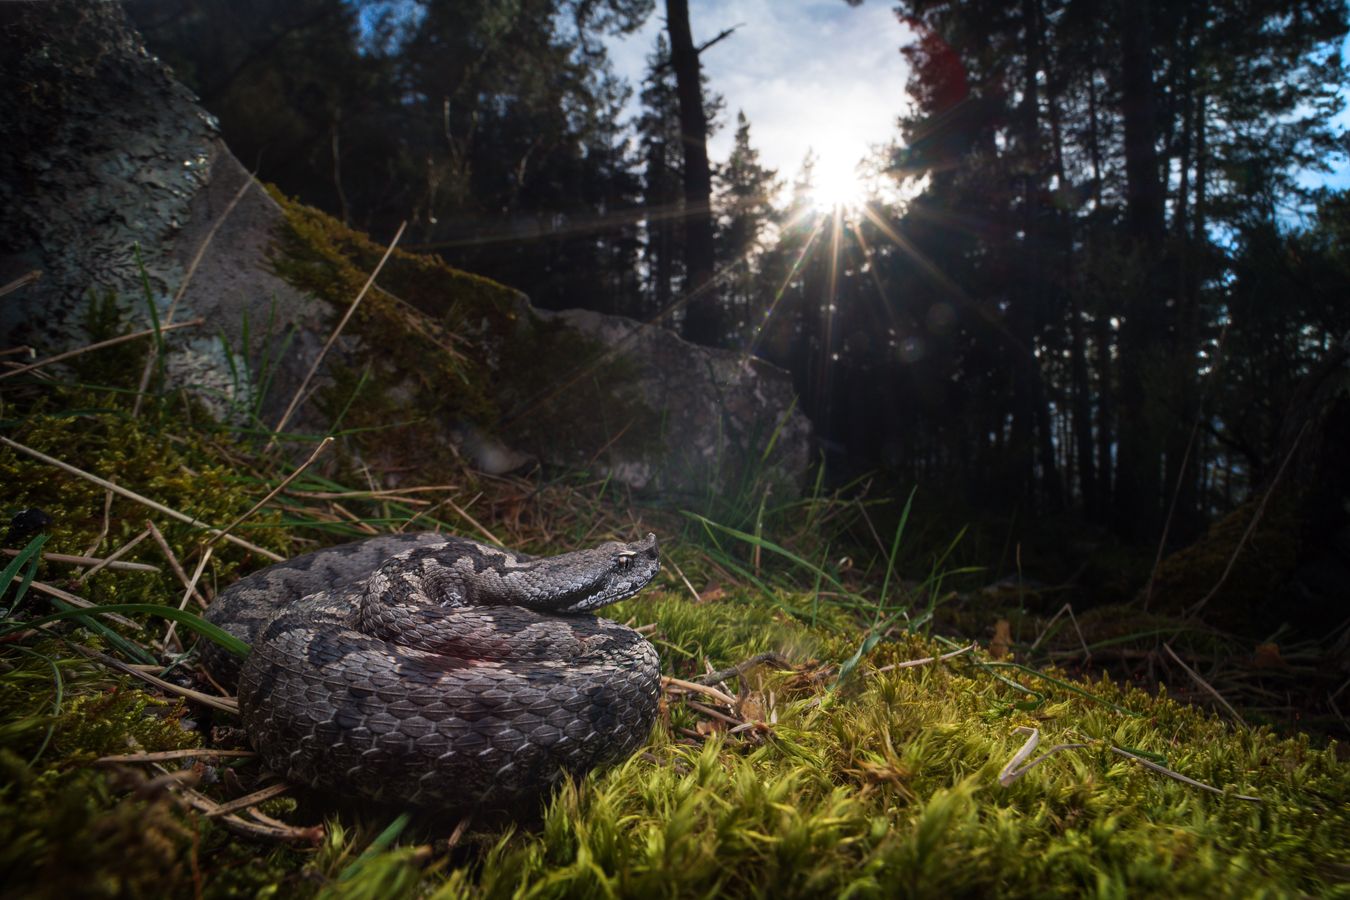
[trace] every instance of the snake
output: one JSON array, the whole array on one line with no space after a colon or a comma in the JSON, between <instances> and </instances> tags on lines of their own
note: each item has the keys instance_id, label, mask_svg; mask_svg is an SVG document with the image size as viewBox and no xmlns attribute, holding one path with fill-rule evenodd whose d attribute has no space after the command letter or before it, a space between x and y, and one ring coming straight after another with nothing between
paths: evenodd
<instances>
[{"instance_id":1,"label":"snake","mask_svg":"<svg viewBox=\"0 0 1350 900\"><path fill-rule=\"evenodd\" d=\"M590 613L635 594L649 583L660 568L656 536L537 558L459 536L417 533L378 536L300 555L252 573L221 591L206 611L207 619L252 647L243 661L213 642L201 651L203 665L222 686L235 686L244 730L267 769L289 781L325 791L420 807L505 807L544 795L566 776L625 759L646 740L656 715L660 683L658 654L652 644L631 628Z\"/></svg>"}]
</instances>

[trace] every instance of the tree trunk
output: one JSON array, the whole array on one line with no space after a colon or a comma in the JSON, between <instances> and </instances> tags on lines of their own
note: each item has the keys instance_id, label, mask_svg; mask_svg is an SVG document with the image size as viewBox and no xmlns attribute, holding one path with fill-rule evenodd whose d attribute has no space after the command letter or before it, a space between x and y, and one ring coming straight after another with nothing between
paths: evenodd
<instances>
[{"instance_id":1,"label":"tree trunk","mask_svg":"<svg viewBox=\"0 0 1350 900\"><path fill-rule=\"evenodd\" d=\"M1162 487L1159 469L1161 445L1149 411L1153 400L1145 390L1145 373L1160 363L1162 334L1156 265L1162 249L1164 205L1155 144L1156 122L1147 0L1124 0L1119 7L1122 32L1122 96L1126 182L1126 225L1137 270L1133 290L1125 305L1125 319L1121 332L1119 446L1116 485L1118 528L1125 537L1137 540L1153 538L1160 524Z\"/></svg>"},{"instance_id":2,"label":"tree trunk","mask_svg":"<svg viewBox=\"0 0 1350 900\"><path fill-rule=\"evenodd\" d=\"M689 341L716 346L723 338L723 316L713 283L714 265L714 231L711 210L711 175L707 152L707 125L704 110L698 52L693 44L687 0L666 0L667 24L671 42L671 57L680 109L680 127L684 153L684 186L686 226L685 255L685 288L687 303L682 335Z\"/></svg>"}]
</instances>

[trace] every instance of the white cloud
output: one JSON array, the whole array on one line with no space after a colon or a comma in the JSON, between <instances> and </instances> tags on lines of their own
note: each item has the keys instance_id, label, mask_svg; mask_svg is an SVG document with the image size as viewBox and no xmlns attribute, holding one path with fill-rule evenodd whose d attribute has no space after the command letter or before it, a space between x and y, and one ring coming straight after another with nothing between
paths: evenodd
<instances>
[{"instance_id":1,"label":"white cloud","mask_svg":"<svg viewBox=\"0 0 1350 900\"><path fill-rule=\"evenodd\" d=\"M777 168L784 180L791 181L810 147L819 155L818 174L841 167L849 169L875 145L894 139L896 119L908 105L904 90L907 67L898 50L910 36L887 2L874 0L854 8L839 0L692 0L690 14L695 43L705 42L725 29L738 25L735 33L703 53L702 62L711 89L725 96L727 121L710 142L710 156L724 161L731 147L736 112L743 109L751 124L752 139L766 165ZM664 4L658 1L656 13L642 30L626 40L611 41L610 52L617 71L638 88L645 70L645 58L653 49L657 33L664 29Z\"/></svg>"}]
</instances>

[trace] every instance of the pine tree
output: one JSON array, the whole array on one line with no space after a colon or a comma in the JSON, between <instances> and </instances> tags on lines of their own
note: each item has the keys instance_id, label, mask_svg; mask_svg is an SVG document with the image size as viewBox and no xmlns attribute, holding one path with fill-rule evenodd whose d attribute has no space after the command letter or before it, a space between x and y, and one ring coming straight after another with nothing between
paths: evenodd
<instances>
[{"instance_id":1,"label":"pine tree","mask_svg":"<svg viewBox=\"0 0 1350 900\"><path fill-rule=\"evenodd\" d=\"M717 171L718 255L729 268L724 295L733 330L746 338L762 296L760 288L763 273L764 241L768 233L779 221L774 204L782 186L776 171L760 165L758 152L750 142L750 125L743 112L738 112L733 146L728 161Z\"/></svg>"}]
</instances>

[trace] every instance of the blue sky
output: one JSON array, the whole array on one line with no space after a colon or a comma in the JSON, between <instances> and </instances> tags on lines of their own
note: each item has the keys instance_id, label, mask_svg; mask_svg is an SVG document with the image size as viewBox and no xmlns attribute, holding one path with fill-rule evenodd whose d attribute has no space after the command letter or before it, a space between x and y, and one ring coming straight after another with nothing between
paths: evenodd
<instances>
[{"instance_id":1,"label":"blue sky","mask_svg":"<svg viewBox=\"0 0 1350 900\"><path fill-rule=\"evenodd\" d=\"M736 33L708 50L701 59L711 88L724 96L727 106L722 130L710 141L710 154L715 162L727 159L737 110L744 110L751 123L752 137L764 164L776 168L785 182L792 182L809 147L818 155L816 182L838 180L840 193L853 181L853 168L872 146L895 139L897 118L906 108L907 65L898 50L911 37L887 0L867 0L854 9L841 0L690 0L690 14L695 43L700 43L739 23ZM660 2L646 25L632 37L608 42L615 69L635 87L631 112L635 113L646 60L664 26L664 4ZM1350 187L1350 170L1341 159L1330 172L1302 172L1299 179L1305 186ZM1338 128L1350 128L1350 109L1336 118ZM1350 58L1349 36L1342 52Z\"/></svg>"},{"instance_id":2,"label":"blue sky","mask_svg":"<svg viewBox=\"0 0 1350 900\"><path fill-rule=\"evenodd\" d=\"M690 0L690 15L695 44L707 41L725 29L740 24L734 34L703 53L702 62L711 88L725 96L726 108L724 126L709 143L712 160L724 162L730 150L737 110L743 110L750 121L752 139L765 165L778 169L781 179L790 184L809 148L817 154L816 182L825 186L836 180L839 193L847 190L856 164L874 145L890 141L897 135L896 118L906 109L905 83L908 69L898 50L910 37L886 0L871 0L854 9L841 0ZM665 25L664 6L660 4L644 28L629 38L608 43L615 69L639 91L647 58Z\"/></svg>"}]
</instances>

